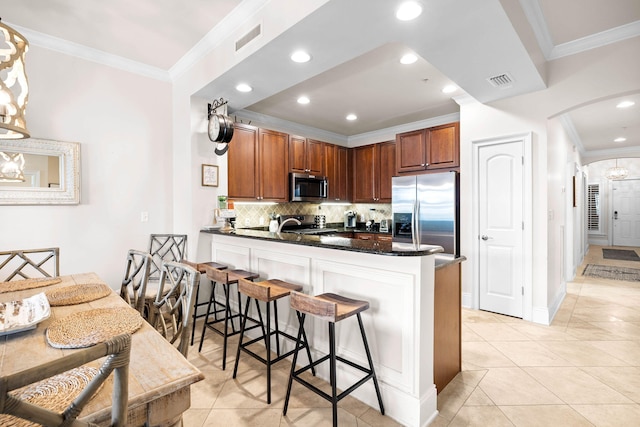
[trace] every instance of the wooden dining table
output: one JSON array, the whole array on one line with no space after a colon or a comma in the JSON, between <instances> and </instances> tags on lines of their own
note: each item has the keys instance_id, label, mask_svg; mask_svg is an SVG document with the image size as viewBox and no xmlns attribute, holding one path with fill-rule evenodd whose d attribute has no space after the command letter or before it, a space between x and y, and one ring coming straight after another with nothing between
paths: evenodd
<instances>
[{"instance_id":1,"label":"wooden dining table","mask_svg":"<svg viewBox=\"0 0 640 427\"><path fill-rule=\"evenodd\" d=\"M181 426L182 413L190 407L190 385L204 379L204 375L194 366L153 328L144 320L141 328L133 334L130 358L128 402L128 426ZM89 302L73 305L51 307L51 316L38 324L36 329L0 336L0 376L12 374L64 357L77 350L55 348L48 344L46 337L46 329L53 321L81 311L100 308L112 308L128 306L114 290L109 296ZM112 380L110 378L84 409L79 418L100 425L109 426L111 418L111 410ZM86 283L105 283L94 273L61 276L61 283L39 288L0 293L0 302L20 300L54 288ZM100 363L94 363L98 368Z\"/></svg>"}]
</instances>

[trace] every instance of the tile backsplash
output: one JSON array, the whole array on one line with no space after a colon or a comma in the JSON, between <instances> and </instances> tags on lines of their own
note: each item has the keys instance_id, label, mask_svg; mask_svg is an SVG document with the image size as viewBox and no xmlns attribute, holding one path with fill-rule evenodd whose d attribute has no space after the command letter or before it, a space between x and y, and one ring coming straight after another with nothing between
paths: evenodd
<instances>
[{"instance_id":1,"label":"tile backsplash","mask_svg":"<svg viewBox=\"0 0 640 427\"><path fill-rule=\"evenodd\" d=\"M344 211L353 210L358 213L358 221L363 221L372 220L379 223L381 219L387 218L391 218L391 204L360 204L338 205L297 202L290 203L281 203L273 205L265 204L242 204L236 203L234 207L236 214L236 228L264 227L268 226L272 214L279 215L326 215L326 223L342 223L344 219Z\"/></svg>"}]
</instances>

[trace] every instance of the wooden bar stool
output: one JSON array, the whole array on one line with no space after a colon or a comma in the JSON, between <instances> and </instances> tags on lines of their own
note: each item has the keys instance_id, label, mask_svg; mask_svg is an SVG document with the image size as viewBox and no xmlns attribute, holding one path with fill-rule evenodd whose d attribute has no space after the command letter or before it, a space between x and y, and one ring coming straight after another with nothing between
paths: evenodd
<instances>
[{"instance_id":1,"label":"wooden bar stool","mask_svg":"<svg viewBox=\"0 0 640 427\"><path fill-rule=\"evenodd\" d=\"M259 282L252 282L241 278L238 283L238 287L241 294L246 295L245 309L240 332L240 337L238 345L234 367L233 378L236 378L241 350L265 364L267 368L267 403L271 404L271 366L301 349L305 348L310 362L312 360L305 332L302 330L302 337L300 341L285 332L279 330L278 321L277 300L289 295L291 291L302 291L302 286L290 283L277 279L272 279ZM296 347L285 353L280 352L280 336L296 342ZM266 348L266 359L247 348L253 344L263 340ZM258 327L262 328L262 336L243 342L244 332ZM258 312L259 322L247 316L252 298L255 302ZM266 303L266 329L263 323L258 300ZM276 358L271 358L271 336L275 336L276 350ZM273 305L275 321L274 330L271 329L271 302ZM247 329L246 325L248 319L256 324ZM313 374L315 376L315 368L311 367Z\"/></svg>"},{"instance_id":2,"label":"wooden bar stool","mask_svg":"<svg viewBox=\"0 0 640 427\"><path fill-rule=\"evenodd\" d=\"M283 411L286 416L293 379L332 403L333 417L333 427L337 426L337 403L347 395L370 379L373 379L381 414L385 415L379 387L365 333L360 313L369 308L369 302L355 300L331 293L326 293L312 297L292 290L290 294L290 301L291 307L301 313L299 317L299 329L297 339L297 343L301 342L301 337L304 333L304 321L307 314L318 318L327 321L329 326L329 354L306 366L296 370L296 363L298 354L297 347L293 358ZM360 365L336 355L335 332L335 323L356 314L369 366L368 368ZM327 360L330 360L330 375L331 395L323 391L301 378L300 374ZM338 395L336 389L336 360L366 373L367 375Z\"/></svg>"},{"instance_id":3,"label":"wooden bar stool","mask_svg":"<svg viewBox=\"0 0 640 427\"><path fill-rule=\"evenodd\" d=\"M223 348L222 370L226 370L227 341L229 337L240 333L240 328L236 329L234 319L241 317L242 310L240 292L237 290L238 298L238 313L232 315L230 301L231 286L238 283L240 279L252 280L259 277L259 274L239 269L233 270L221 270L213 268L206 268L206 275L208 279L212 281L212 292L208 304L202 331L199 347L199 353L202 349L205 333L208 328L221 335L224 339ZM215 299L215 285L220 283L223 287L225 298L224 304ZM224 321L224 326L222 330L215 328L214 325ZM218 313L224 313L223 318L218 318ZM214 320L209 320L210 315L214 315ZM231 321L231 332L227 329Z\"/></svg>"},{"instance_id":4,"label":"wooden bar stool","mask_svg":"<svg viewBox=\"0 0 640 427\"><path fill-rule=\"evenodd\" d=\"M206 274L207 269L216 269L221 270L228 269L226 265L215 262L210 262L198 263L189 261L183 259L181 262L197 270L202 274ZM199 303L199 287L197 287L194 301L194 306L192 328L190 341L190 345L194 345L194 338L196 325L196 321L198 318L206 316L206 313L198 314L198 307L204 306L208 305L208 302ZM212 283L212 292L214 291L213 282Z\"/></svg>"}]
</instances>

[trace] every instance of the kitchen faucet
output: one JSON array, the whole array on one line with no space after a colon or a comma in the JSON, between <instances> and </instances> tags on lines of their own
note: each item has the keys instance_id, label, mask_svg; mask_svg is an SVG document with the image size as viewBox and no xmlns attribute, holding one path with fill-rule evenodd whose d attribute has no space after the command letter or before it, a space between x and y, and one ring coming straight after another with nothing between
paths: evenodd
<instances>
[{"instance_id":1,"label":"kitchen faucet","mask_svg":"<svg viewBox=\"0 0 640 427\"><path fill-rule=\"evenodd\" d=\"M292 221L296 222L298 224L296 225L301 225L301 221L295 218L288 218L281 223L277 231L277 233L279 233L281 232L283 227L287 222Z\"/></svg>"}]
</instances>

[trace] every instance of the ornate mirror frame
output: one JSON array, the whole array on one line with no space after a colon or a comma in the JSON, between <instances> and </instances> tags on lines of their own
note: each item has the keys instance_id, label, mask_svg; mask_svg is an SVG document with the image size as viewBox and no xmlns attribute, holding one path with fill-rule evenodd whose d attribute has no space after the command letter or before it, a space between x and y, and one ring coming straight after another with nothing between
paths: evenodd
<instances>
[{"instance_id":1,"label":"ornate mirror frame","mask_svg":"<svg viewBox=\"0 0 640 427\"><path fill-rule=\"evenodd\" d=\"M76 204L80 203L80 144L75 142L66 142L32 138L19 140L0 140L0 151L24 153L60 157L60 183L59 188L6 187L0 186L0 205Z\"/></svg>"}]
</instances>

